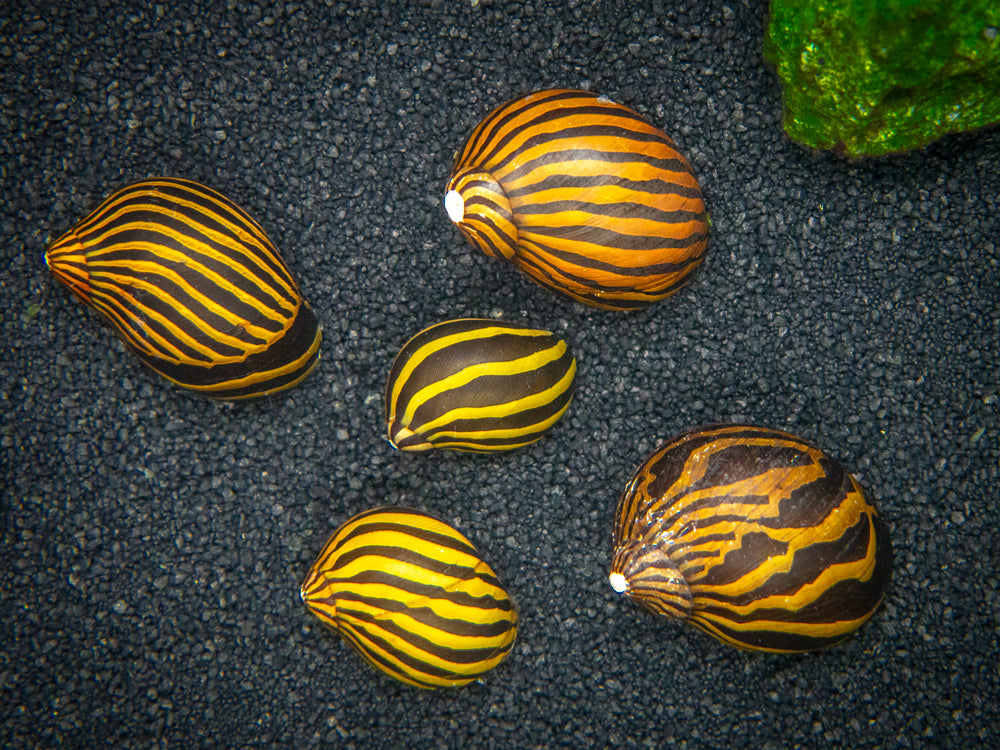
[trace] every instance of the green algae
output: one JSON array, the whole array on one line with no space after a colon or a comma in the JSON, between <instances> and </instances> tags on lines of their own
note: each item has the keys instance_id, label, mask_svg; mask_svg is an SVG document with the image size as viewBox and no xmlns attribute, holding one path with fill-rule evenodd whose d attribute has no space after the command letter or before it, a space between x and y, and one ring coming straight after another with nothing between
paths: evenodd
<instances>
[{"instance_id":1,"label":"green algae","mask_svg":"<svg viewBox=\"0 0 1000 750\"><path fill-rule=\"evenodd\" d=\"M775 66L784 88L784 127L791 138L809 147L842 151L853 156L872 156L918 148L946 134L969 130L1000 122L1000 0L772 0L769 24L764 44L765 58Z\"/></svg>"}]
</instances>

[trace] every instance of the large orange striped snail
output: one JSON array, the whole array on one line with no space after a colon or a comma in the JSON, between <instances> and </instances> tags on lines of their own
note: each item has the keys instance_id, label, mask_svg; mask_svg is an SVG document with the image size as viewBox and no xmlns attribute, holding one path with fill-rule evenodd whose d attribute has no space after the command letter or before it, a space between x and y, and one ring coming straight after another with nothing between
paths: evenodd
<instances>
[{"instance_id":1,"label":"large orange striped snail","mask_svg":"<svg viewBox=\"0 0 1000 750\"><path fill-rule=\"evenodd\" d=\"M594 307L625 310L644 307L677 291L703 259L709 228L700 187L689 165L669 137L632 110L595 93L549 89L511 101L492 112L472 132L459 153L445 193L445 209L467 239L487 255L508 260L541 284Z\"/></svg>"}]
</instances>

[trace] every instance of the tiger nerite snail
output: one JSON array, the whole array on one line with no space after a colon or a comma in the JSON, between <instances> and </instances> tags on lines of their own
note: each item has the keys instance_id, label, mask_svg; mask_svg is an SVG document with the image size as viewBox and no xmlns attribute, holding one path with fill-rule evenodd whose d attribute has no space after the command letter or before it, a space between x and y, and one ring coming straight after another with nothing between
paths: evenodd
<instances>
[{"instance_id":1,"label":"tiger nerite snail","mask_svg":"<svg viewBox=\"0 0 1000 750\"><path fill-rule=\"evenodd\" d=\"M414 451L442 448L470 451L508 450L534 442L564 414L572 398L577 364L567 344L552 333L523 325L487 319L460 319L440 323L423 330L406 343L392 364L386 388L386 416L388 439L399 450Z\"/></svg>"},{"instance_id":2,"label":"tiger nerite snail","mask_svg":"<svg viewBox=\"0 0 1000 750\"><path fill-rule=\"evenodd\" d=\"M676 149L672 140L633 110L590 92L548 89L509 102L496 109L473 130L460 151L447 186L444 206L465 237L488 256L508 260L537 282L591 306L622 310L641 308L676 292L700 263L707 245L708 222L700 188L686 159Z\"/></svg>"},{"instance_id":3,"label":"tiger nerite snail","mask_svg":"<svg viewBox=\"0 0 1000 750\"><path fill-rule=\"evenodd\" d=\"M468 539L449 525L431 515L413 509L385 507L361 513L343 524L329 539L301 586L300 594L307 607L327 625L341 634L370 665L405 683L426 688L463 686L475 680L496 666L511 650L517 633L517 612L510 598L492 570Z\"/></svg>"},{"instance_id":4,"label":"tiger nerite snail","mask_svg":"<svg viewBox=\"0 0 1000 750\"><path fill-rule=\"evenodd\" d=\"M614 531L614 551L610 579L612 587L655 613L688 621L722 641L741 648L777 652L797 652L821 648L841 641L871 617L884 597L892 569L892 549L887 529L855 479L838 463L798 437L776 430L746 425L722 425L689 431L663 444L640 467L618 501Z\"/></svg>"},{"instance_id":5,"label":"tiger nerite snail","mask_svg":"<svg viewBox=\"0 0 1000 750\"><path fill-rule=\"evenodd\" d=\"M245 399L282 391L301 382L317 365L322 330L280 255L259 224L226 197L209 188L181 178L144 179L117 192L47 249L46 262L56 277L87 305L103 315L131 350L151 368L176 384L216 399Z\"/></svg>"}]
</instances>

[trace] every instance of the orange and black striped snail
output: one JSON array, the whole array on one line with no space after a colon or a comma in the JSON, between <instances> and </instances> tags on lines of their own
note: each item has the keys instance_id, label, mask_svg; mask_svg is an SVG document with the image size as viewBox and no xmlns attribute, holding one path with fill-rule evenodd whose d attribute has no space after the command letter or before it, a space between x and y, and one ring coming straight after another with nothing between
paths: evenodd
<instances>
[{"instance_id":1,"label":"orange and black striped snail","mask_svg":"<svg viewBox=\"0 0 1000 750\"><path fill-rule=\"evenodd\" d=\"M835 460L803 440L785 432L751 425L721 425L689 431L662 444L636 472L617 503L610 585L653 612L687 621L726 643L745 649L778 652L798 652L823 648L843 640L871 617L885 596L892 568L892 548L887 528L855 479Z\"/></svg>"},{"instance_id":2,"label":"orange and black striped snail","mask_svg":"<svg viewBox=\"0 0 1000 750\"><path fill-rule=\"evenodd\" d=\"M565 413L573 396L576 362L567 344L550 332L523 325L488 319L458 319L433 325L409 339L392 364L386 388L386 417L388 438L393 446L404 451L422 451L436 448L469 451L504 451L536 442Z\"/></svg>"},{"instance_id":3,"label":"orange and black striped snail","mask_svg":"<svg viewBox=\"0 0 1000 750\"><path fill-rule=\"evenodd\" d=\"M689 164L666 135L633 110L590 92L557 89L537 92L509 102L496 109L473 130L458 155L445 195L445 208L464 236L487 255L510 261L537 282L585 304L606 309L626 310L644 307L677 291L701 262L707 245L708 221L701 190Z\"/></svg>"},{"instance_id":4,"label":"orange and black striped snail","mask_svg":"<svg viewBox=\"0 0 1000 750\"><path fill-rule=\"evenodd\" d=\"M85 304L100 313L140 359L170 381L213 398L232 400L263 396L295 386L313 370L318 358L322 330L277 250L258 223L225 196L195 182L171 177L143 180L118 191L48 248L45 261L56 277Z\"/></svg>"},{"instance_id":5,"label":"orange and black striped snail","mask_svg":"<svg viewBox=\"0 0 1000 750\"><path fill-rule=\"evenodd\" d=\"M518 614L512 601L496 575L469 540L450 525L422 511L405 508L383 507L360 513L346 522L331 536L301 585L300 596L312 613L347 640L368 663L399 681L422 688L461 687L485 675L508 655L516 639Z\"/></svg>"}]
</instances>

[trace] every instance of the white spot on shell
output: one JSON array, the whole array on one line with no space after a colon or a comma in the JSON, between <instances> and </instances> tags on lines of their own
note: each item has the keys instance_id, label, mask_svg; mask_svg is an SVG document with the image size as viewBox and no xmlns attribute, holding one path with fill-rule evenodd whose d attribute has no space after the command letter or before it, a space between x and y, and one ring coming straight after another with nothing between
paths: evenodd
<instances>
[{"instance_id":1,"label":"white spot on shell","mask_svg":"<svg viewBox=\"0 0 1000 750\"><path fill-rule=\"evenodd\" d=\"M597 97L597 101L604 104L614 104L616 103L605 95L600 95Z\"/></svg>"},{"instance_id":2,"label":"white spot on shell","mask_svg":"<svg viewBox=\"0 0 1000 750\"><path fill-rule=\"evenodd\" d=\"M628 588L628 583L626 578L620 573L614 572L609 575L609 581L612 588L616 593L621 594L625 593Z\"/></svg>"},{"instance_id":3,"label":"white spot on shell","mask_svg":"<svg viewBox=\"0 0 1000 750\"><path fill-rule=\"evenodd\" d=\"M464 200L461 194L455 190L449 190L446 194L444 202L446 210L451 220L457 224L464 218Z\"/></svg>"}]
</instances>

